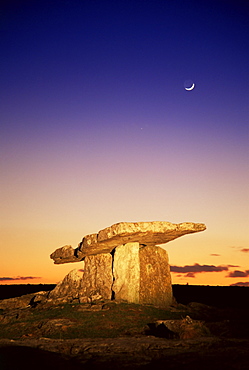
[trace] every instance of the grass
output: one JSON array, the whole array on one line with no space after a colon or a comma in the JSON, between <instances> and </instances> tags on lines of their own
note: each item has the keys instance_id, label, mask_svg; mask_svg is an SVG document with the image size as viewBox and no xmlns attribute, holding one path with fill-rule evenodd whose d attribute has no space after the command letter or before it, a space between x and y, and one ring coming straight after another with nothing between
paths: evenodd
<instances>
[{"instance_id":1,"label":"grass","mask_svg":"<svg viewBox=\"0 0 249 370\"><path fill-rule=\"evenodd\" d=\"M134 335L142 333L147 324L157 320L174 319L178 319L186 316L186 312L172 312L151 306L146 306L134 304L122 303L117 304L111 303L104 309L98 311L90 310L83 311L79 310L85 305L75 304L65 304L47 308L46 309L32 308L21 310L8 317L2 313L3 320L0 323L0 338L18 339L24 337L45 337L53 339L92 338L113 338L125 335Z\"/></svg>"}]
</instances>

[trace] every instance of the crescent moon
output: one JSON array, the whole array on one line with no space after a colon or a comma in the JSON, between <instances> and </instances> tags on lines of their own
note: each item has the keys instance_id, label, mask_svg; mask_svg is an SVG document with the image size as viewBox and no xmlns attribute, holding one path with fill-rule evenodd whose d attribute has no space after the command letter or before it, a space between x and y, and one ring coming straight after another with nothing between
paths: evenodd
<instances>
[{"instance_id":1,"label":"crescent moon","mask_svg":"<svg viewBox=\"0 0 249 370\"><path fill-rule=\"evenodd\" d=\"M185 87L185 90L190 91L194 89L195 85L194 82L190 88Z\"/></svg>"}]
</instances>

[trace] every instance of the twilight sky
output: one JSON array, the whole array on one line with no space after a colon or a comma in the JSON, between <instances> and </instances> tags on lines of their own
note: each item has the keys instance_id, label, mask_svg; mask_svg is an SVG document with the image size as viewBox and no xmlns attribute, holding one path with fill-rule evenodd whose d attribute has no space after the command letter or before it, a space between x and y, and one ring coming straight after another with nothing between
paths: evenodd
<instances>
[{"instance_id":1,"label":"twilight sky","mask_svg":"<svg viewBox=\"0 0 249 370\"><path fill-rule=\"evenodd\" d=\"M208 229L201 233L185 236L163 246L169 252L173 284L249 285L249 21L249 5L246 1L216 0L52 0L1 1L0 10L0 181L1 221L0 283L56 283L74 268L82 268L82 263L54 265L48 256L57 248L70 243L75 248L84 235L95 232L120 221L139 221L204 222ZM184 89L185 81L190 79L196 84L192 92Z\"/></svg>"}]
</instances>

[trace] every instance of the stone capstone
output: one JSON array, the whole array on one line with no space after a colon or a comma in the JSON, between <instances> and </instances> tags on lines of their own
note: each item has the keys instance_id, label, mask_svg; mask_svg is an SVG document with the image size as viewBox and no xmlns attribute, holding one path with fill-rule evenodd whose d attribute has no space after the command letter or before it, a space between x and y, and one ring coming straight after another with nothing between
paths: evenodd
<instances>
[{"instance_id":1,"label":"stone capstone","mask_svg":"<svg viewBox=\"0 0 249 370\"><path fill-rule=\"evenodd\" d=\"M164 244L177 238L187 234L203 231L207 228L203 223L194 223L188 222L176 224L163 221L156 221L152 222L138 222L134 223L124 222L118 223L104 229L95 234L86 235L82 240L78 247L74 249L69 245L59 248L52 253L50 257L53 259L55 264L59 264L71 262L78 262L84 259L86 256L104 253L109 253L119 245L123 245L129 243L138 243L141 245L151 245Z\"/></svg>"},{"instance_id":2,"label":"stone capstone","mask_svg":"<svg viewBox=\"0 0 249 370\"><path fill-rule=\"evenodd\" d=\"M79 260L75 254L76 253L74 248L70 245L66 245L62 247L57 249L56 249L54 253L52 253L50 257L54 259L55 262L53 263L64 263L75 262L79 262Z\"/></svg>"}]
</instances>

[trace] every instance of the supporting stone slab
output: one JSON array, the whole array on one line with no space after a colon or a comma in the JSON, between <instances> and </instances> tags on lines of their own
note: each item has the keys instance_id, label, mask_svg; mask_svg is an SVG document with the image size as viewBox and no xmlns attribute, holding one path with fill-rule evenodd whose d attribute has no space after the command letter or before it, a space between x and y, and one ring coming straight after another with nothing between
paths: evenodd
<instances>
[{"instance_id":1,"label":"supporting stone slab","mask_svg":"<svg viewBox=\"0 0 249 370\"><path fill-rule=\"evenodd\" d=\"M169 307L172 303L172 291L170 269L167 252L162 248L155 246L142 246L137 243L129 243L116 247L114 255L113 267L114 283L112 289L115 294L115 299L120 300L125 300L131 303L150 304L164 308Z\"/></svg>"},{"instance_id":2,"label":"supporting stone slab","mask_svg":"<svg viewBox=\"0 0 249 370\"><path fill-rule=\"evenodd\" d=\"M129 243L115 247L113 266L114 283L112 289L115 295L115 300L125 300L129 302L135 303L139 303L140 274L139 253L139 243Z\"/></svg>"},{"instance_id":3,"label":"supporting stone slab","mask_svg":"<svg viewBox=\"0 0 249 370\"><path fill-rule=\"evenodd\" d=\"M80 295L90 297L100 295L105 299L111 299L112 293L113 276L112 269L112 256L109 252L105 254L100 254L86 257L84 261L84 270L83 277L81 282Z\"/></svg>"},{"instance_id":4,"label":"supporting stone slab","mask_svg":"<svg viewBox=\"0 0 249 370\"><path fill-rule=\"evenodd\" d=\"M173 298L171 281L170 268L168 260L168 255L166 251L162 248L155 246L146 246L139 249L140 269L140 279L139 302L141 304L150 304L164 308L170 306Z\"/></svg>"}]
</instances>

